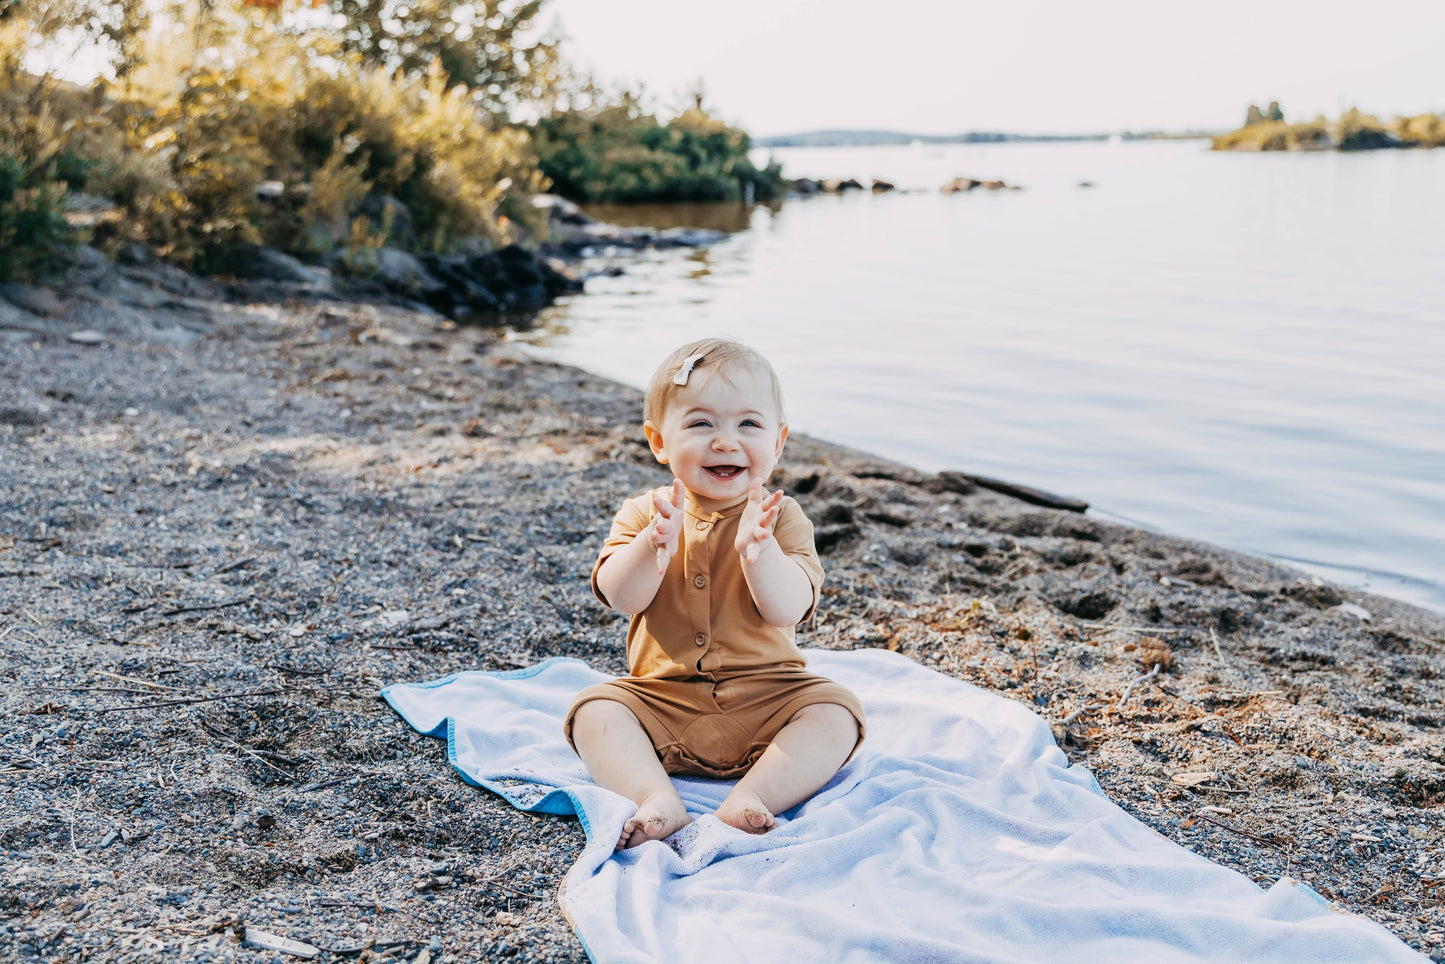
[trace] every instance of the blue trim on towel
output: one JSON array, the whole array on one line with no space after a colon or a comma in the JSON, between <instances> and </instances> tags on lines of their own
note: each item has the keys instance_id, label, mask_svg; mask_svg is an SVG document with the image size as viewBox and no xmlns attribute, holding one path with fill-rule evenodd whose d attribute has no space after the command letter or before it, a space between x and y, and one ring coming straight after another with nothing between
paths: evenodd
<instances>
[{"instance_id":1,"label":"blue trim on towel","mask_svg":"<svg viewBox=\"0 0 1445 964\"><path fill-rule=\"evenodd\" d=\"M1284 884L1293 886L1302 893L1324 907L1344 913L1349 913L1342 910L1340 906L1330 901L1317 891L1309 883L1287 875L1277 880L1276 885Z\"/></svg>"},{"instance_id":2,"label":"blue trim on towel","mask_svg":"<svg viewBox=\"0 0 1445 964\"><path fill-rule=\"evenodd\" d=\"M587 667L587 662L573 657L554 656L522 669L510 670L470 670L452 674L433 680L411 683L391 684L380 690L380 695L390 703L390 699L387 695L389 690L401 686L411 689L426 689L437 688L452 682L464 675L476 674L490 676L502 679L528 678L539 674L552 665L562 663L575 663Z\"/></svg>"},{"instance_id":3,"label":"blue trim on towel","mask_svg":"<svg viewBox=\"0 0 1445 964\"><path fill-rule=\"evenodd\" d=\"M467 784L481 787L497 794L519 810L558 816L578 816L590 838L590 829L580 804L570 792L563 788L552 787L552 791L529 805L516 795L515 790L487 779L475 780L458 766L455 738L455 721L449 716L423 735L446 739L448 762ZM575 663L586 666L584 661L571 657L551 657L533 665L522 669L499 671L475 670L452 674L438 679L416 683L392 684L381 689L380 695L401 718L411 726L411 722L392 700L390 691L399 687L410 689L428 689L439 688L453 682L463 675L478 674L503 679L522 679L538 675L554 664ZM534 786L552 786L537 782ZM515 778L512 782L526 782Z\"/></svg>"},{"instance_id":4,"label":"blue trim on towel","mask_svg":"<svg viewBox=\"0 0 1445 964\"><path fill-rule=\"evenodd\" d=\"M589 846L595 841L594 829L582 804L573 791L567 788L553 787L545 796L531 804L525 804L515 793L515 788L506 787L489 780L475 780L458 765L455 738L455 719L446 717L425 735L446 740L448 762L467 784L480 787L498 795L518 810L555 816L576 816L583 830ZM433 689L449 684L462 675L476 673L503 679L520 679L536 676L554 664L573 663L588 666L585 661L571 657L552 657L523 669L500 671L475 670L456 673L434 680L415 683L392 684L382 688L379 694L404 722L418 730L392 700L391 690L401 687L412 689ZM588 959L595 964L601 964L581 931L568 916L568 922ZM559 889L558 904L566 916L565 906ZM552 786L544 783L531 783L532 786ZM513 777L513 783L527 783Z\"/></svg>"}]
</instances>

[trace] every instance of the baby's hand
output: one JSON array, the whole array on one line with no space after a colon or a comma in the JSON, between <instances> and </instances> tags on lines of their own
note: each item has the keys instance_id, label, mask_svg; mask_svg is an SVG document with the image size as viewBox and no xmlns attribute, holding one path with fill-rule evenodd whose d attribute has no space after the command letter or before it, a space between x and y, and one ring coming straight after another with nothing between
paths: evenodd
<instances>
[{"instance_id":1,"label":"baby's hand","mask_svg":"<svg viewBox=\"0 0 1445 964\"><path fill-rule=\"evenodd\" d=\"M675 479L667 498L654 493L652 502L657 511L652 527L651 542L655 550L656 564L659 575L665 575L671 559L678 549L678 538L684 519L684 506L685 490L682 481Z\"/></svg>"},{"instance_id":2,"label":"baby's hand","mask_svg":"<svg viewBox=\"0 0 1445 964\"><path fill-rule=\"evenodd\" d=\"M773 538L773 527L777 520L783 495L780 489L765 496L762 481L755 478L750 487L747 504L741 516L734 549L749 563L755 562L762 551Z\"/></svg>"}]
</instances>

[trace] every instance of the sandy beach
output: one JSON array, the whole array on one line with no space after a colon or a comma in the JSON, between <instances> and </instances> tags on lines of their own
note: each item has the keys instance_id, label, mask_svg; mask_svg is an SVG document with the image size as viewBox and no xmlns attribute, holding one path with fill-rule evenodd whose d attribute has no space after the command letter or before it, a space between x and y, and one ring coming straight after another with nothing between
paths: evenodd
<instances>
[{"instance_id":1,"label":"sandy beach","mask_svg":"<svg viewBox=\"0 0 1445 964\"><path fill-rule=\"evenodd\" d=\"M0 960L272 961L301 941L329 960L586 960L557 903L558 886L584 840L576 820L522 814L452 772L442 742L413 734L376 695L383 685L474 669L511 669L563 654L621 673L625 622L592 599L586 577L613 512L624 497L667 480L644 445L637 391L534 357L494 330L461 328L430 313L284 291L225 287L155 266L97 270L58 291L13 288L0 302L0 760ZM1376 920L1432 960L1445 962L1445 681L1445 616L1339 588L1264 561L1017 500L952 474L930 475L817 440L793 436L776 477L813 518L828 577L820 614L800 634L806 647L882 647L1030 705L1115 802L1169 838L1265 885L1291 875L1350 912Z\"/></svg>"}]
</instances>

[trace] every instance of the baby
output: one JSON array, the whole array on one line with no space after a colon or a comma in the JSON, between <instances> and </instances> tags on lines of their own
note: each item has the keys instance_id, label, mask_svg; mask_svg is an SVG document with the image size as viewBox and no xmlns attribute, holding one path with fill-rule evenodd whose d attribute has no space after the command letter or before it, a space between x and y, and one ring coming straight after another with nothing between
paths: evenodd
<instances>
[{"instance_id":1,"label":"baby","mask_svg":"<svg viewBox=\"0 0 1445 964\"><path fill-rule=\"evenodd\" d=\"M740 779L716 813L724 823L753 834L772 829L775 815L806 800L829 780L861 744L865 730L862 706L844 686L808 672L793 631L817 606L823 574L814 546L812 525L794 500L763 489L788 438L778 377L762 355L731 340L707 339L678 348L655 372L646 391L644 431L653 453L674 475L674 483L623 503L592 573L593 591L605 604L631 616L627 645L629 676L583 689L567 712L566 734L595 782L636 802L638 809L623 827L618 849L668 837L691 821L669 773Z\"/></svg>"}]
</instances>

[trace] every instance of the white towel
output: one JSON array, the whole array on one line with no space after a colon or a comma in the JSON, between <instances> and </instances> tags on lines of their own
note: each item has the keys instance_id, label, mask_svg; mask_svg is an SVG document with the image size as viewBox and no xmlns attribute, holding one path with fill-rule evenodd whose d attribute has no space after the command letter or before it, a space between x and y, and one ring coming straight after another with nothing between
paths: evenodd
<instances>
[{"instance_id":1,"label":"white towel","mask_svg":"<svg viewBox=\"0 0 1445 964\"><path fill-rule=\"evenodd\" d=\"M809 668L845 684L860 696L868 714L869 737L852 761L813 798L783 816L768 834L754 837L724 825L712 815L732 784L697 778L674 778L695 822L670 838L614 854L613 847L634 805L594 785L561 734L562 719L574 693L606 677L576 659L553 659L515 673L466 672L431 682L388 686L382 695L417 731L447 738L450 761L468 781L493 790L521 809L580 817L589 841L563 884L562 905L592 961L682 964L765 962L1201 962L1304 964L1386 964L1424 960L1380 925L1338 911L1305 885L1284 877L1268 890L1167 840L1107 800L1087 770L1070 766L1041 718L1017 703L933 672L896 653L864 649L850 652L809 651Z\"/></svg>"}]
</instances>

